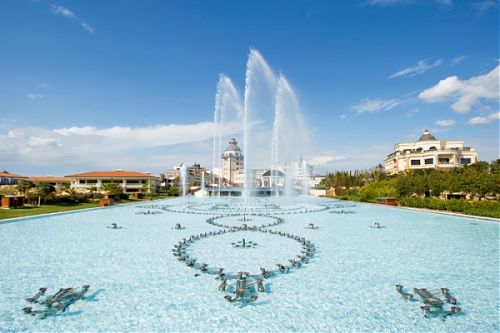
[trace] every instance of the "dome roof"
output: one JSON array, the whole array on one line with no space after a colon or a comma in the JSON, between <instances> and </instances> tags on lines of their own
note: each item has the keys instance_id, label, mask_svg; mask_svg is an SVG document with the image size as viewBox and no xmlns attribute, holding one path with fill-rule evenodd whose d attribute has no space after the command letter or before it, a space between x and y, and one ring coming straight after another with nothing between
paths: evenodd
<instances>
[{"instance_id":1,"label":"dome roof","mask_svg":"<svg viewBox=\"0 0 500 333\"><path fill-rule=\"evenodd\" d=\"M429 129L425 129L423 133L418 140L419 141L429 141L438 140L427 130Z\"/></svg>"},{"instance_id":2,"label":"dome roof","mask_svg":"<svg viewBox=\"0 0 500 333\"><path fill-rule=\"evenodd\" d=\"M285 176L283 172L279 170L267 170L267 171L263 173L262 177L268 177L272 176L279 177L283 177Z\"/></svg>"},{"instance_id":3,"label":"dome roof","mask_svg":"<svg viewBox=\"0 0 500 333\"><path fill-rule=\"evenodd\" d=\"M235 138L232 138L228 143L228 145L224 151L224 152L233 151L240 151L242 150L238 147L237 142Z\"/></svg>"}]
</instances>

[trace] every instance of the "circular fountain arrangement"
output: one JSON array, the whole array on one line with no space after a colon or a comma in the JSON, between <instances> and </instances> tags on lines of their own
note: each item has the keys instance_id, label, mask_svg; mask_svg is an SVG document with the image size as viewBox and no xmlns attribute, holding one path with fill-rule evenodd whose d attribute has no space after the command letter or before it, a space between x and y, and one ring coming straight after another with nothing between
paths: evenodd
<instances>
[{"instance_id":1,"label":"circular fountain arrangement","mask_svg":"<svg viewBox=\"0 0 500 333\"><path fill-rule=\"evenodd\" d=\"M285 219L274 214L310 213L330 208L326 205L317 205L313 206L293 205L282 207L276 204L262 204L255 202L245 207L241 202L232 202L227 204L205 204L193 205L188 203L184 206L165 206L160 209L185 213L202 214L209 212L216 215L206 219L207 223L223 229L193 235L182 239L172 249L173 255L181 262L194 269L206 274L214 275L219 282L219 289L227 294L223 297L229 302L243 305L257 300L258 293L266 290L264 280L298 269L309 262L316 252L316 247L312 242L301 236L282 231L273 230L269 228L285 223ZM275 242L274 237L282 238L284 252L279 254L266 252L266 246ZM207 260L207 251L217 258L215 263ZM206 239L220 239L216 244L206 244ZM252 255L248 257L248 252L240 249L251 250ZM295 247L297 252L286 253ZM238 239L231 236L237 233ZM228 256L232 258L225 260Z\"/></svg>"},{"instance_id":2,"label":"circular fountain arrangement","mask_svg":"<svg viewBox=\"0 0 500 333\"><path fill-rule=\"evenodd\" d=\"M216 280L220 280L219 290L227 294L223 297L230 302L235 302L243 305L257 300L258 296L258 292L264 292L264 280L288 273L291 270L298 269L309 262L310 259L314 257L316 250L315 245L311 242L303 237L285 232L272 230L261 227L257 228L239 227L233 227L215 231L207 232L194 235L183 239L173 246L172 253L181 262L192 268L207 274L214 275ZM220 265L220 263L216 264L201 262L192 254L192 248L196 243L205 239L236 233L243 233L244 237L240 243L233 241L232 248L241 248L244 243L246 248L254 249L257 243L244 241L249 233L259 233L277 236L293 241L300 247L300 252L290 255L281 262L275 263L275 267L260 267L251 272L239 271L229 271ZM236 296L232 296L233 292Z\"/></svg>"},{"instance_id":3,"label":"circular fountain arrangement","mask_svg":"<svg viewBox=\"0 0 500 333\"><path fill-rule=\"evenodd\" d=\"M253 202L245 204L236 200L229 203L199 203L187 202L183 204L173 205L157 205L152 208L160 209L171 212L201 215L228 215L235 214L248 216L249 215L276 214L282 215L295 214L301 214L319 212L327 210L331 208L328 204L307 204L282 205L274 204L263 204L259 202Z\"/></svg>"},{"instance_id":4,"label":"circular fountain arrangement","mask_svg":"<svg viewBox=\"0 0 500 333\"><path fill-rule=\"evenodd\" d=\"M266 214L255 214L247 215L233 214L228 215L222 215L211 217L206 220L207 223L212 225L224 228L228 228L241 227L245 229L254 228L265 228L275 226L284 223L284 219L283 218ZM257 225L260 221L261 225ZM249 224L250 221L253 224Z\"/></svg>"}]
</instances>

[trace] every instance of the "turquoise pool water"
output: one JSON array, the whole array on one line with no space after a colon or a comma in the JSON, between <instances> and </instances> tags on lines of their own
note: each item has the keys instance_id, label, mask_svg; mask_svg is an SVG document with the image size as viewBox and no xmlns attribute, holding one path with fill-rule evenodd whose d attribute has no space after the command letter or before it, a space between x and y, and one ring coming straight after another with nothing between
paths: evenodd
<instances>
[{"instance_id":1,"label":"turquoise pool water","mask_svg":"<svg viewBox=\"0 0 500 333\"><path fill-rule=\"evenodd\" d=\"M307 204L299 198L291 202L278 199L254 199L246 207L237 199L175 199L37 218L31 218L0 224L0 331L230 331L253 332L276 331L499 331L499 223L490 221L417 212L394 208L309 198ZM228 277L241 271L256 275L261 267L277 271L277 262L292 266L287 260L299 256L304 246L297 240L274 233L287 233L309 241L314 245L314 255L299 268L292 267L287 274L278 273L264 281L265 291L258 293L255 301L229 303L223 296L232 295L230 287L226 293L218 290L220 282L215 276L189 267L173 255L172 249L184 238L213 231L222 232L193 241L185 252L199 263L207 263L210 273L223 266ZM70 305L66 311L43 319L23 313L27 297L34 295L40 287L48 288L47 294L52 294L63 287L77 287L86 284L91 286L85 298ZM420 310L421 302L404 300L394 288L399 283L412 292L414 287L424 287L432 290L447 286L463 311L454 316L425 318ZM246 249L233 246L243 239L257 244ZM221 226L206 223L208 217L231 215L214 220ZM284 222L268 227L261 226L273 222L282 217ZM115 230L106 227L114 222L124 228ZM369 228L375 221L386 227L381 229ZM304 228L313 222L319 229ZM247 230L235 230L243 224L247 224ZM240 221L245 211L249 220ZM178 222L184 229L173 229ZM137 214L149 211L158 214Z\"/></svg>"}]
</instances>

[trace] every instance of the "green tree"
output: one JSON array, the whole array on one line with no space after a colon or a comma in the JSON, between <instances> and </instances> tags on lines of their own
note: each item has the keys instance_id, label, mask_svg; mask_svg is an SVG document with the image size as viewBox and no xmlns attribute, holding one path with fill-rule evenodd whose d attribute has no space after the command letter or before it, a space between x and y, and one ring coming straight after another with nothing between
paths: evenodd
<instances>
[{"instance_id":1,"label":"green tree","mask_svg":"<svg viewBox=\"0 0 500 333\"><path fill-rule=\"evenodd\" d=\"M16 187L19 192L25 196L26 196L28 191L32 188L35 187L35 184L29 181L23 180L22 179Z\"/></svg>"},{"instance_id":2,"label":"green tree","mask_svg":"<svg viewBox=\"0 0 500 333\"><path fill-rule=\"evenodd\" d=\"M69 188L65 190L68 195L68 199L71 201L76 203L83 199L83 195L74 188Z\"/></svg>"},{"instance_id":3,"label":"green tree","mask_svg":"<svg viewBox=\"0 0 500 333\"><path fill-rule=\"evenodd\" d=\"M47 200L53 196L55 192L55 188L51 185L47 183L36 183L34 189L39 199L38 203L40 206L40 201L43 200L45 205L47 201Z\"/></svg>"},{"instance_id":4,"label":"green tree","mask_svg":"<svg viewBox=\"0 0 500 333\"><path fill-rule=\"evenodd\" d=\"M100 190L108 194L119 196L122 192L123 193L122 187L116 182L111 182L107 183L103 183L100 188Z\"/></svg>"},{"instance_id":5,"label":"green tree","mask_svg":"<svg viewBox=\"0 0 500 333\"><path fill-rule=\"evenodd\" d=\"M168 190L167 189L167 194L170 196L179 196L180 188L177 186L170 186Z\"/></svg>"}]
</instances>

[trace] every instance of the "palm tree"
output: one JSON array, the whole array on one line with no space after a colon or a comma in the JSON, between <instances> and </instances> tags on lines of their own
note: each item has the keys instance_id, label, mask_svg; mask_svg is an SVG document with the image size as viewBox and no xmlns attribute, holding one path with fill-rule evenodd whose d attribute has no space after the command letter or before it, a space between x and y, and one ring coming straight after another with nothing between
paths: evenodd
<instances>
[{"instance_id":1,"label":"palm tree","mask_svg":"<svg viewBox=\"0 0 500 333\"><path fill-rule=\"evenodd\" d=\"M142 192L144 196L147 196L150 200L152 195L152 190L150 184L147 184L147 183L142 186L141 191Z\"/></svg>"},{"instance_id":2,"label":"palm tree","mask_svg":"<svg viewBox=\"0 0 500 333\"><path fill-rule=\"evenodd\" d=\"M78 202L81 197L81 194L74 188L70 188L65 191L67 192L69 196L68 197L70 201L74 202Z\"/></svg>"},{"instance_id":3,"label":"palm tree","mask_svg":"<svg viewBox=\"0 0 500 333\"><path fill-rule=\"evenodd\" d=\"M44 204L46 204L47 198L49 198L51 194L55 192L55 188L51 185L47 183L38 183L35 185L35 189L37 196L38 194L38 206L40 206L40 202L42 198L44 200Z\"/></svg>"}]
</instances>

